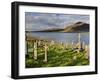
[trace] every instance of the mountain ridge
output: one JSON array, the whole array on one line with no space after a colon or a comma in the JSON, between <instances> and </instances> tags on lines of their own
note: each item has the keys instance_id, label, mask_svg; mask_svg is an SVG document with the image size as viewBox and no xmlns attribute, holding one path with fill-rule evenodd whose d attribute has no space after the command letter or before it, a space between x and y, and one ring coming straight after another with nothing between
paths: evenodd
<instances>
[{"instance_id":1,"label":"mountain ridge","mask_svg":"<svg viewBox=\"0 0 100 81\"><path fill-rule=\"evenodd\" d=\"M71 25L67 26L66 25L63 29L57 28L48 29L44 30L36 31L34 32L70 32L68 33L73 32L89 32L89 24L82 22L77 22Z\"/></svg>"}]
</instances>

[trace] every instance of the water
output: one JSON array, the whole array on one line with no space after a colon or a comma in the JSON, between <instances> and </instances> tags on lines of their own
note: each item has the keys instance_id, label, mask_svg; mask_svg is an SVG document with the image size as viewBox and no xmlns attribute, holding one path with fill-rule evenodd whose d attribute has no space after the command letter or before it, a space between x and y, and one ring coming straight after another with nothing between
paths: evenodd
<instances>
[{"instance_id":1,"label":"water","mask_svg":"<svg viewBox=\"0 0 100 81\"><path fill-rule=\"evenodd\" d=\"M30 32L32 33L27 33L27 35L38 38L43 39L50 40L54 40L54 41L66 43L66 42L69 43L73 43L71 42L76 43L78 42L78 33L68 33L54 32ZM89 33L80 33L80 38L81 42L83 42L88 45L89 43Z\"/></svg>"}]
</instances>

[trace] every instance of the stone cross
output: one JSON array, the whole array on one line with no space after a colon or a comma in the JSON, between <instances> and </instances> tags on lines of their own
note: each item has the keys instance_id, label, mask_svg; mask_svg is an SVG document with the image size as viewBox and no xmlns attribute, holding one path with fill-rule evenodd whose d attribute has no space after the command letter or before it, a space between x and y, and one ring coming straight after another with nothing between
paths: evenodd
<instances>
[{"instance_id":1,"label":"stone cross","mask_svg":"<svg viewBox=\"0 0 100 81\"><path fill-rule=\"evenodd\" d=\"M25 54L28 54L28 41L25 41Z\"/></svg>"},{"instance_id":2,"label":"stone cross","mask_svg":"<svg viewBox=\"0 0 100 81\"><path fill-rule=\"evenodd\" d=\"M54 45L55 42L52 40L50 44L50 46Z\"/></svg>"},{"instance_id":3,"label":"stone cross","mask_svg":"<svg viewBox=\"0 0 100 81\"><path fill-rule=\"evenodd\" d=\"M43 61L46 62L47 62L47 53L48 47L46 43L45 44L44 48L45 52L45 57Z\"/></svg>"},{"instance_id":4,"label":"stone cross","mask_svg":"<svg viewBox=\"0 0 100 81\"><path fill-rule=\"evenodd\" d=\"M41 45L41 41L39 39L38 43L39 47Z\"/></svg>"},{"instance_id":5,"label":"stone cross","mask_svg":"<svg viewBox=\"0 0 100 81\"><path fill-rule=\"evenodd\" d=\"M66 42L65 47L68 48L68 43L67 44Z\"/></svg>"},{"instance_id":6,"label":"stone cross","mask_svg":"<svg viewBox=\"0 0 100 81\"><path fill-rule=\"evenodd\" d=\"M82 45L82 49L86 50L85 49L85 42L83 42Z\"/></svg>"},{"instance_id":7,"label":"stone cross","mask_svg":"<svg viewBox=\"0 0 100 81\"><path fill-rule=\"evenodd\" d=\"M86 54L85 55L86 59L90 58L89 57L89 46L87 45L86 44L85 49Z\"/></svg>"},{"instance_id":8,"label":"stone cross","mask_svg":"<svg viewBox=\"0 0 100 81\"><path fill-rule=\"evenodd\" d=\"M36 61L37 57L37 42L34 42L34 58Z\"/></svg>"},{"instance_id":9,"label":"stone cross","mask_svg":"<svg viewBox=\"0 0 100 81\"><path fill-rule=\"evenodd\" d=\"M81 43L80 38L80 33L78 35L78 39L79 47L78 47L80 51L81 47Z\"/></svg>"},{"instance_id":10,"label":"stone cross","mask_svg":"<svg viewBox=\"0 0 100 81\"><path fill-rule=\"evenodd\" d=\"M71 47L73 50L74 46L74 43L72 42Z\"/></svg>"}]
</instances>

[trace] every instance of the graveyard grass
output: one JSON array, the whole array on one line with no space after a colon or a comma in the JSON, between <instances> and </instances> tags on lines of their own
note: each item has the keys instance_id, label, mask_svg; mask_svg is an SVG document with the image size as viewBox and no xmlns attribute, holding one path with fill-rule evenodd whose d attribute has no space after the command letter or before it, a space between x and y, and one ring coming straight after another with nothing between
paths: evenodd
<instances>
[{"instance_id":1,"label":"graveyard grass","mask_svg":"<svg viewBox=\"0 0 100 81\"><path fill-rule=\"evenodd\" d=\"M79 52L79 53L74 50L69 46L69 48L65 48L60 44L56 44L49 46L47 53L48 60L47 61L47 62L42 61L44 60L44 54L45 52L43 47L38 47L37 50L37 59L34 59L34 52L28 52L28 54L26 54L25 65L26 68L34 68L39 67L37 68L42 67L57 67L72 66L76 66L89 65L89 58L86 58L86 54L85 53L87 52L83 51ZM33 50L32 46L33 47L34 47L32 42L31 44L30 42L30 44L28 44L28 50L31 49Z\"/></svg>"}]
</instances>

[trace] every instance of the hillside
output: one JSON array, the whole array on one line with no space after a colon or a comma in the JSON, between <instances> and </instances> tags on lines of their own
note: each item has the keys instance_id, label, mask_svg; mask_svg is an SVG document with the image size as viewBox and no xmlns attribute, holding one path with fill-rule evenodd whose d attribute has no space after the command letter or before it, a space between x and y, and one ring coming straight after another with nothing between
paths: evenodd
<instances>
[{"instance_id":1,"label":"hillside","mask_svg":"<svg viewBox=\"0 0 100 81\"><path fill-rule=\"evenodd\" d=\"M89 24L81 22L76 22L78 23L75 23L69 26L67 26L63 29L56 29L58 28L54 29L42 30L39 32L89 32Z\"/></svg>"},{"instance_id":2,"label":"hillside","mask_svg":"<svg viewBox=\"0 0 100 81\"><path fill-rule=\"evenodd\" d=\"M89 32L89 24L81 22L78 22L74 24L66 27L64 29L62 32Z\"/></svg>"}]
</instances>

